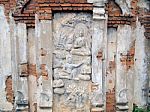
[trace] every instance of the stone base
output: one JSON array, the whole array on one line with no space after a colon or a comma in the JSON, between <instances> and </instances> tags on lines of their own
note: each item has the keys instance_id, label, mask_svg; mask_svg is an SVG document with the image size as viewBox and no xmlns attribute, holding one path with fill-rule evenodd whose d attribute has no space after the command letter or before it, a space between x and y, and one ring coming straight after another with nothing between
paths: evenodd
<instances>
[{"instance_id":1,"label":"stone base","mask_svg":"<svg viewBox=\"0 0 150 112\"><path fill-rule=\"evenodd\" d=\"M116 112L128 112L128 110L129 108L127 103L118 103L116 106Z\"/></svg>"}]
</instances>

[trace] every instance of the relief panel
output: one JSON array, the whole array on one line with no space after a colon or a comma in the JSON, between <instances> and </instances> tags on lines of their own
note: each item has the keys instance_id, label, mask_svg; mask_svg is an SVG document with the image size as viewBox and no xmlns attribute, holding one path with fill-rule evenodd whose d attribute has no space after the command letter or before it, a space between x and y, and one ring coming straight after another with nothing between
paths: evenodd
<instances>
[{"instance_id":1,"label":"relief panel","mask_svg":"<svg viewBox=\"0 0 150 112\"><path fill-rule=\"evenodd\" d=\"M55 13L54 16L53 26L54 30L54 36L53 41L54 45L53 60L53 78L54 102L53 111L56 112L90 112L90 98L91 66L91 49L92 29L92 25L91 14L87 13Z\"/></svg>"}]
</instances>

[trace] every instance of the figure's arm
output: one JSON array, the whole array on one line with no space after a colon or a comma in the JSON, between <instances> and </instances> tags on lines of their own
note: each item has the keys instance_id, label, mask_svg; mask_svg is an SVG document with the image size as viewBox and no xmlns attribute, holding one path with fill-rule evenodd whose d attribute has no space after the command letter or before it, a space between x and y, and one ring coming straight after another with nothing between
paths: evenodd
<instances>
[{"instance_id":1,"label":"figure's arm","mask_svg":"<svg viewBox=\"0 0 150 112\"><path fill-rule=\"evenodd\" d=\"M62 71L66 71L66 65L63 65Z\"/></svg>"},{"instance_id":2,"label":"figure's arm","mask_svg":"<svg viewBox=\"0 0 150 112\"><path fill-rule=\"evenodd\" d=\"M73 67L76 68L80 67L80 66L84 64L82 63L78 64L73 64Z\"/></svg>"}]
</instances>

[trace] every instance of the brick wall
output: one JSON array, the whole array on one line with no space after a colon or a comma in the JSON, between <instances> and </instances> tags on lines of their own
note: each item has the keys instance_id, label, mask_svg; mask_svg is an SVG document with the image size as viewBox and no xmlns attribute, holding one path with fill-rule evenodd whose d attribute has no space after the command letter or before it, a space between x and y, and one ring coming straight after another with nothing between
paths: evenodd
<instances>
[{"instance_id":1,"label":"brick wall","mask_svg":"<svg viewBox=\"0 0 150 112\"><path fill-rule=\"evenodd\" d=\"M7 17L8 18L10 11L13 11L15 9L16 5L16 0L0 0L0 5L1 3L4 7L5 9L5 14Z\"/></svg>"},{"instance_id":2,"label":"brick wall","mask_svg":"<svg viewBox=\"0 0 150 112\"><path fill-rule=\"evenodd\" d=\"M87 3L87 0L36 0L40 3L45 3L43 2L47 3L45 2L50 3Z\"/></svg>"},{"instance_id":3,"label":"brick wall","mask_svg":"<svg viewBox=\"0 0 150 112\"><path fill-rule=\"evenodd\" d=\"M142 25L144 25L145 31L145 33L144 34L147 39L150 39L150 13L149 12L147 13L143 14L145 15L140 16L140 20Z\"/></svg>"},{"instance_id":4,"label":"brick wall","mask_svg":"<svg viewBox=\"0 0 150 112\"><path fill-rule=\"evenodd\" d=\"M109 17L108 18L108 27L114 27L115 28L119 26L117 25L126 25L124 24L129 25L135 25L136 17L132 15L128 14L124 15L123 16L121 8L117 5L119 4L117 4L112 0L110 0L106 5L106 11Z\"/></svg>"},{"instance_id":5,"label":"brick wall","mask_svg":"<svg viewBox=\"0 0 150 112\"><path fill-rule=\"evenodd\" d=\"M14 101L14 93L12 87L12 77L10 76L8 76L6 80L6 89L5 87L6 93L6 98L8 102L13 103Z\"/></svg>"},{"instance_id":6,"label":"brick wall","mask_svg":"<svg viewBox=\"0 0 150 112\"><path fill-rule=\"evenodd\" d=\"M92 11L93 8L92 7L93 5L86 2L86 0L32 0L31 2L31 0L27 2L22 8L17 10L13 15L15 18L16 22L22 22L26 23L28 27L34 27L35 23L35 14L36 12L39 16L39 19L42 20L47 20L52 19L52 12L55 11Z\"/></svg>"}]
</instances>

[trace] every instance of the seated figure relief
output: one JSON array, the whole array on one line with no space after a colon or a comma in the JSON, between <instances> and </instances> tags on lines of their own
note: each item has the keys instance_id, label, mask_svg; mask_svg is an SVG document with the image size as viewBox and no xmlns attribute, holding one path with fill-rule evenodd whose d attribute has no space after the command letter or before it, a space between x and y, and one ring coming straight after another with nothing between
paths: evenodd
<instances>
[{"instance_id":1,"label":"seated figure relief","mask_svg":"<svg viewBox=\"0 0 150 112\"><path fill-rule=\"evenodd\" d=\"M80 31L76 33L75 32L74 39L75 39L74 44L74 49L72 49L71 53L75 55L87 56L91 55L91 53L86 41L84 31L83 29L80 29Z\"/></svg>"},{"instance_id":2,"label":"seated figure relief","mask_svg":"<svg viewBox=\"0 0 150 112\"><path fill-rule=\"evenodd\" d=\"M75 49L84 47L86 45L84 37L84 34L82 30L81 30L78 35L75 35L75 40L74 47Z\"/></svg>"}]
</instances>

